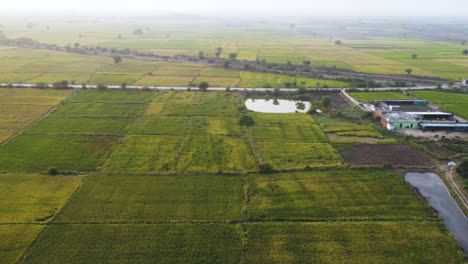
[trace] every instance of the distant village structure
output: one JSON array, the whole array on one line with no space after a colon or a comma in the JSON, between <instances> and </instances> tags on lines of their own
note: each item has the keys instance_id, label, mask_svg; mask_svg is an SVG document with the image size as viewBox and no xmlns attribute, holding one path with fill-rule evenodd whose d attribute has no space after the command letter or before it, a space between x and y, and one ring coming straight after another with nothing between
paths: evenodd
<instances>
[{"instance_id":1,"label":"distant village structure","mask_svg":"<svg viewBox=\"0 0 468 264\"><path fill-rule=\"evenodd\" d=\"M402 129L421 129L424 131L436 131L440 130L458 132L468 132L468 123L463 123L455 118L454 114L445 112L435 111L428 106L429 103L425 100L377 100L376 106L372 106L372 110L374 118L380 118L380 123L389 130Z\"/></svg>"}]
</instances>

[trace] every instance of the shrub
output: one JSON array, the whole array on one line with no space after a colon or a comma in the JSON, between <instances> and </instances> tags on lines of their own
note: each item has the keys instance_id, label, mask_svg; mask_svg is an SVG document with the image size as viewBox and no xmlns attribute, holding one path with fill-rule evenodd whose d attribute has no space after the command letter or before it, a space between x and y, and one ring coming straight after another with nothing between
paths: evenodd
<instances>
[{"instance_id":1,"label":"shrub","mask_svg":"<svg viewBox=\"0 0 468 264\"><path fill-rule=\"evenodd\" d=\"M54 176L59 174L59 172L57 168L51 168L48 170L48 174L50 175L53 175Z\"/></svg>"},{"instance_id":2,"label":"shrub","mask_svg":"<svg viewBox=\"0 0 468 264\"><path fill-rule=\"evenodd\" d=\"M328 108L330 105L332 100L331 97L327 96L322 96L320 100L320 104L325 108Z\"/></svg>"},{"instance_id":3,"label":"shrub","mask_svg":"<svg viewBox=\"0 0 468 264\"><path fill-rule=\"evenodd\" d=\"M267 163L263 163L259 165L259 169L260 173L270 173L274 172L273 166L271 164Z\"/></svg>"},{"instance_id":4,"label":"shrub","mask_svg":"<svg viewBox=\"0 0 468 264\"><path fill-rule=\"evenodd\" d=\"M468 158L464 158L460 160L462 161L461 162L456 169L456 172L462 177L466 179L468 179Z\"/></svg>"},{"instance_id":5,"label":"shrub","mask_svg":"<svg viewBox=\"0 0 468 264\"><path fill-rule=\"evenodd\" d=\"M243 115L240 119L239 124L242 126L250 126L254 125L254 121L252 117L248 115L244 114L246 115Z\"/></svg>"},{"instance_id":6,"label":"shrub","mask_svg":"<svg viewBox=\"0 0 468 264\"><path fill-rule=\"evenodd\" d=\"M98 90L105 90L109 88L106 86L106 85L98 84L97 87Z\"/></svg>"}]
</instances>

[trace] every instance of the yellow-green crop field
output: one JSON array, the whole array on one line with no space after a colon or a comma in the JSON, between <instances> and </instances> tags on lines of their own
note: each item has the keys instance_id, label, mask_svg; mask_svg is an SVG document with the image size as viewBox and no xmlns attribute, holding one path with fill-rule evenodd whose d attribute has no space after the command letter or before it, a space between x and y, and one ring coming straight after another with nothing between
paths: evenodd
<instances>
[{"instance_id":1,"label":"yellow-green crop field","mask_svg":"<svg viewBox=\"0 0 468 264\"><path fill-rule=\"evenodd\" d=\"M208 82L211 87L285 87L285 82L297 82L298 87L349 87L349 84L343 82L309 78L293 77L284 75L228 70L191 63L178 63L159 61L147 61L132 59L126 59L116 65L111 57L84 55L44 50L33 50L21 48L6 48L0 50L0 83L46 83L51 84L64 80L74 84L85 84L120 85L124 83L128 85L179 87L197 86L202 82Z\"/></svg>"},{"instance_id":2,"label":"yellow-green crop field","mask_svg":"<svg viewBox=\"0 0 468 264\"><path fill-rule=\"evenodd\" d=\"M284 25L265 23L254 23L248 26L238 25L209 20L174 19L166 18L141 22L118 20L107 23L103 21L88 21L78 19L72 23L67 21L46 20L29 29L23 20L5 20L5 35L10 38L28 37L37 41L65 46L79 43L83 46L96 46L120 49L132 49L151 52L161 55L180 55L196 56L201 51L207 56L214 56L218 46L223 49L219 57L228 58L230 53L236 53L239 60L264 61L275 63L285 63L302 64L304 60L309 60L313 66L329 66L369 73L384 74L405 74L405 69L411 68L416 75L458 79L467 78L468 60L462 53L464 46L459 43L439 40L421 39L402 36L407 33L405 27L380 26L392 33L387 37L378 37L368 31L367 24L344 26L345 30L357 33L367 32L364 37L341 37L324 34L317 35L306 28L295 30ZM135 35L131 33L137 28L144 28L144 35ZM246 82L242 79L241 84L255 84L256 78ZM22 67L19 62L11 66ZM342 44L336 45L335 40L340 40ZM268 80L273 87L275 80Z\"/></svg>"},{"instance_id":3,"label":"yellow-green crop field","mask_svg":"<svg viewBox=\"0 0 468 264\"><path fill-rule=\"evenodd\" d=\"M373 92L351 92L350 95L354 97L357 100L361 102L366 102L375 103L377 99L385 100L383 99L390 100L411 99L410 97L400 92L384 92L377 91Z\"/></svg>"},{"instance_id":4,"label":"yellow-green crop field","mask_svg":"<svg viewBox=\"0 0 468 264\"><path fill-rule=\"evenodd\" d=\"M71 91L66 91L47 89L48 90L25 89L0 89L0 143L1 143L29 125L52 109L53 107L57 105L69 95L70 95Z\"/></svg>"},{"instance_id":5,"label":"yellow-green crop field","mask_svg":"<svg viewBox=\"0 0 468 264\"><path fill-rule=\"evenodd\" d=\"M369 124L355 124L298 113L282 114L249 113L243 106L244 98L240 92L229 92L106 90L80 90L0 89L0 98L25 91L30 93L17 101L40 105L41 94L48 107L57 107L38 122L23 125L24 131L0 147L0 258L2 263L224 263L354 263L373 262L410 263L461 263L464 256L454 238L446 231L440 218L404 181L399 173L381 168L354 168L344 164L328 135L332 132L345 137L371 137L381 140L388 139ZM247 125L241 122L246 115L252 117L253 124ZM271 165L270 170L264 171L265 164ZM68 100L59 104L66 95Z\"/></svg>"}]
</instances>

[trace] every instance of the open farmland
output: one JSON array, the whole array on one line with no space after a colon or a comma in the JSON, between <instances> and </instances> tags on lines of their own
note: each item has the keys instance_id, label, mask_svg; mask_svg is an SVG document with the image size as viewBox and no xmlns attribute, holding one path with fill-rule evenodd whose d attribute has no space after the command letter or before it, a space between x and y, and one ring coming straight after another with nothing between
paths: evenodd
<instances>
[{"instance_id":1,"label":"open farmland","mask_svg":"<svg viewBox=\"0 0 468 264\"><path fill-rule=\"evenodd\" d=\"M0 258L3 263L16 263L35 239L44 226L39 224L49 222L66 202L68 198L78 186L83 177L71 177L61 176L53 177L41 175L9 174L0 174L0 238Z\"/></svg>"},{"instance_id":2,"label":"open farmland","mask_svg":"<svg viewBox=\"0 0 468 264\"><path fill-rule=\"evenodd\" d=\"M201 82L207 81L212 87L285 87L287 83L296 82L298 87L349 87L348 83L337 81L311 78L293 77L284 75L221 69L195 63L185 62L148 61L133 59L126 59L116 65L110 57L84 55L46 50L36 50L21 48L6 48L0 50L0 83L46 83L51 84L64 80L74 84L88 84L119 85L125 83L129 85L183 87L196 86Z\"/></svg>"},{"instance_id":3,"label":"open farmland","mask_svg":"<svg viewBox=\"0 0 468 264\"><path fill-rule=\"evenodd\" d=\"M53 107L57 105L69 95L71 94L71 91L67 90L62 91L49 89L45 90L27 89L8 89L4 88L0 90L0 143L28 126L36 120L50 111Z\"/></svg>"},{"instance_id":4,"label":"open farmland","mask_svg":"<svg viewBox=\"0 0 468 264\"><path fill-rule=\"evenodd\" d=\"M363 144L351 146L351 149L346 149L340 152L341 156L346 163L357 165L378 165L389 164L393 166L400 166L419 167L426 168L435 166L436 164L435 160L422 151L410 147L406 145L394 144L381 145ZM401 155L401 153L406 153L406 155Z\"/></svg>"},{"instance_id":5,"label":"open farmland","mask_svg":"<svg viewBox=\"0 0 468 264\"><path fill-rule=\"evenodd\" d=\"M414 75L433 76L455 79L464 79L468 68L467 58L460 52L465 48L457 41L446 40L454 32L447 32L446 25L434 29L424 23L419 26L381 21L375 24L345 21L302 21L298 27L290 27L286 21L268 21L244 23L225 23L216 19L181 17L155 17L142 21L114 19L110 22L75 18L72 22L42 19L37 26L28 28L22 19L5 19L5 35L10 38L28 37L34 40L63 46L75 43L85 45L119 49L130 49L170 56L181 54L188 56L197 56L200 51L210 57L214 57L217 48L222 47L221 58L228 58L230 53L236 53L239 60L264 61L271 63L282 63L301 64L306 60L311 61L311 66L326 66L352 70L360 72L383 74L405 74L406 69L411 68ZM25 61L12 61L11 65L6 65L0 68L21 69ZM455 27L450 29L455 31L458 39L463 38L464 31ZM137 28L143 29L143 35L131 34ZM45 30L43 24L54 24L49 29ZM335 44L335 40L341 40L340 46ZM254 83L255 79L248 78L250 83ZM275 86L274 80L269 84ZM442 38L433 35L444 35ZM11 52L7 48L4 53Z\"/></svg>"},{"instance_id":6,"label":"open farmland","mask_svg":"<svg viewBox=\"0 0 468 264\"><path fill-rule=\"evenodd\" d=\"M468 94L461 94L445 92L435 91L411 91L411 93L418 98L426 100L431 103L435 104L445 111L451 112L465 119L468 119Z\"/></svg>"},{"instance_id":7,"label":"open farmland","mask_svg":"<svg viewBox=\"0 0 468 264\"><path fill-rule=\"evenodd\" d=\"M242 219L242 211L244 191L241 177L220 176L216 175L184 176L165 176L155 177L133 176L119 176L93 175L88 177L79 191L62 212L54 221L62 223L101 222L125 222L129 223L148 222L159 222L174 221L178 222L189 221L225 221ZM128 200L130 196L134 198Z\"/></svg>"},{"instance_id":8,"label":"open farmland","mask_svg":"<svg viewBox=\"0 0 468 264\"><path fill-rule=\"evenodd\" d=\"M315 119L309 114L268 114L248 112L243 107L242 94L226 92L91 90L81 90L39 122L32 125L22 134L0 147L0 172L9 172L0 176L1 234L8 242L0 242L0 257L10 262L39 263L128 262L161 263L327 263L340 262L361 263L370 257L382 261L439 263L443 260L455 263L461 260L462 254L453 238L445 231L439 218L404 182L400 175L390 170L354 168L345 167L329 133L343 133L341 137L359 137L383 140L388 139L369 124L357 124L319 116ZM241 126L240 121L247 114L255 122L249 126ZM54 176L44 174L51 168L55 168L68 176ZM264 171L260 168L267 163L276 171ZM45 173L41 175L14 174L20 172Z\"/></svg>"},{"instance_id":9,"label":"open farmland","mask_svg":"<svg viewBox=\"0 0 468 264\"><path fill-rule=\"evenodd\" d=\"M316 125L312 117L306 114L263 114L255 113L251 114L255 123L251 128L250 127L255 147L264 163L270 164L277 169L285 169L311 167L325 165L340 165L340 160L334 149L327 143L327 138L318 125Z\"/></svg>"},{"instance_id":10,"label":"open farmland","mask_svg":"<svg viewBox=\"0 0 468 264\"><path fill-rule=\"evenodd\" d=\"M0 181L1 185L0 194L0 223L39 223L49 221L61 208L65 204L69 197L79 185L82 177L67 177L63 176L51 177L43 175L4 174L0 174Z\"/></svg>"},{"instance_id":11,"label":"open farmland","mask_svg":"<svg viewBox=\"0 0 468 264\"><path fill-rule=\"evenodd\" d=\"M203 224L199 225L187 224L161 224L157 225L135 224L119 224L111 225L82 224L78 225L52 225L39 238L35 245L26 256L25 263L79 263L100 262L129 263L137 261L143 263L238 263L241 250L241 229L239 225L216 224ZM62 241L69 241L65 245Z\"/></svg>"},{"instance_id":12,"label":"open farmland","mask_svg":"<svg viewBox=\"0 0 468 264\"><path fill-rule=\"evenodd\" d=\"M411 99L410 97L400 92L382 92L378 91L380 92L350 92L350 95L354 97L357 100L361 102L368 102L373 103L377 101L375 100L382 99L390 100L394 99L396 100L403 99Z\"/></svg>"},{"instance_id":13,"label":"open farmland","mask_svg":"<svg viewBox=\"0 0 468 264\"><path fill-rule=\"evenodd\" d=\"M385 171L371 170L336 170L332 171L320 171L312 173L305 172L301 173L284 173L272 175L253 175L249 177L249 188L251 192L249 208L250 212L249 218L256 220L312 219L316 220L337 219L358 219L362 220L381 219L405 219L424 218L430 216L429 210L414 196L412 192L396 174Z\"/></svg>"},{"instance_id":14,"label":"open farmland","mask_svg":"<svg viewBox=\"0 0 468 264\"><path fill-rule=\"evenodd\" d=\"M289 223L256 223L249 226L249 248L246 255L246 263L362 263L371 262L384 263L390 261L397 263L413 263L417 262L432 263L458 263L462 260L457 256L456 245L441 232L435 225L425 222L421 223L403 222L379 223L365 222L349 223L345 222L339 223L333 222L311 223ZM430 247L436 251L429 254L413 254L416 252L427 251Z\"/></svg>"},{"instance_id":15,"label":"open farmland","mask_svg":"<svg viewBox=\"0 0 468 264\"><path fill-rule=\"evenodd\" d=\"M331 143L337 143L339 144L343 143L348 144L360 143L377 144L396 143L396 140L392 138L386 138L371 124L360 124L345 122L344 121L326 117L319 117L319 122L322 129L326 134Z\"/></svg>"}]
</instances>

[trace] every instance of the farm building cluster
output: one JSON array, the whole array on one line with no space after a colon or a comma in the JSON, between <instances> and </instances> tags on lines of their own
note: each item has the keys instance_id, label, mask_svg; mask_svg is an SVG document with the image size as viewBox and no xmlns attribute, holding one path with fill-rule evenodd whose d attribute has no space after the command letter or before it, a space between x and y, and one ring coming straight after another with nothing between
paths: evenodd
<instances>
[{"instance_id":1,"label":"farm building cluster","mask_svg":"<svg viewBox=\"0 0 468 264\"><path fill-rule=\"evenodd\" d=\"M374 118L380 118L380 123L388 129L390 130L401 129L420 129L424 131L436 131L440 130L458 132L468 132L468 123L462 122L456 118L454 114L446 112L435 111L428 106L428 101L424 100L377 100L376 106L372 106L372 110Z\"/></svg>"}]
</instances>

